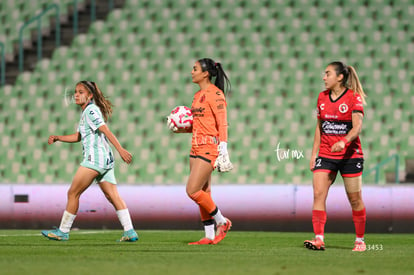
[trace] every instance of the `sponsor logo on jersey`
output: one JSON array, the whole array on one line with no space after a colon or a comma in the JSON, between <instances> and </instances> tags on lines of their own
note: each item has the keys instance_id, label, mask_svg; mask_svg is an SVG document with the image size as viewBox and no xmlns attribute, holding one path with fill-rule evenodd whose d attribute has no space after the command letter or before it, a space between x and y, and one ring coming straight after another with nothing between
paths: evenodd
<instances>
[{"instance_id":1,"label":"sponsor logo on jersey","mask_svg":"<svg viewBox=\"0 0 414 275\"><path fill-rule=\"evenodd\" d=\"M348 107L347 104L343 103L339 106L339 111L342 113L346 113L348 111Z\"/></svg>"},{"instance_id":2,"label":"sponsor logo on jersey","mask_svg":"<svg viewBox=\"0 0 414 275\"><path fill-rule=\"evenodd\" d=\"M197 108L192 108L191 110L194 118L195 117L201 117L205 115L203 114L205 110L205 108L201 107Z\"/></svg>"},{"instance_id":3,"label":"sponsor logo on jersey","mask_svg":"<svg viewBox=\"0 0 414 275\"><path fill-rule=\"evenodd\" d=\"M336 115L325 114L324 117L327 119L336 119L339 117Z\"/></svg>"},{"instance_id":4,"label":"sponsor logo on jersey","mask_svg":"<svg viewBox=\"0 0 414 275\"><path fill-rule=\"evenodd\" d=\"M347 133L351 127L350 127L352 123L339 122L323 121L322 126L322 130L325 134L336 135L343 135L347 134Z\"/></svg>"}]
</instances>

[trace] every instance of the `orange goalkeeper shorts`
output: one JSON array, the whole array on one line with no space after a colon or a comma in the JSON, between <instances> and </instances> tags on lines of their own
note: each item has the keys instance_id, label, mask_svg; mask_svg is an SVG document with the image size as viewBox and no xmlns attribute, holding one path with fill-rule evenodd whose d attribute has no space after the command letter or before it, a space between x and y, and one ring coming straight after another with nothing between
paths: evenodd
<instances>
[{"instance_id":1,"label":"orange goalkeeper shorts","mask_svg":"<svg viewBox=\"0 0 414 275\"><path fill-rule=\"evenodd\" d=\"M190 157L193 158L199 158L209 163L214 167L215 162L219 154L218 149L218 145L216 144L204 144L202 145L193 145L190 152Z\"/></svg>"}]
</instances>

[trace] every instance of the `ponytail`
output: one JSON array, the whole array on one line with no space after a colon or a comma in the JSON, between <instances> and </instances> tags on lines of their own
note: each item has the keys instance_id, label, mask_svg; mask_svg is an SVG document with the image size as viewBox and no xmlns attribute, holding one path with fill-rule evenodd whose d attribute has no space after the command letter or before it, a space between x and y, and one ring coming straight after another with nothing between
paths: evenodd
<instances>
[{"instance_id":1,"label":"ponytail","mask_svg":"<svg viewBox=\"0 0 414 275\"><path fill-rule=\"evenodd\" d=\"M94 103L98 106L101 111L104 118L105 122L111 117L113 104L106 98L98 87L96 83L91 81L82 81L77 84L81 84L87 88L87 89L93 96Z\"/></svg>"},{"instance_id":2,"label":"ponytail","mask_svg":"<svg viewBox=\"0 0 414 275\"><path fill-rule=\"evenodd\" d=\"M363 90L362 86L359 80L358 76L354 67L345 65L344 63L339 61L334 61L336 62L331 62L329 65L333 66L335 69L336 75L343 75L343 78L341 82L341 85L352 90L360 96L361 96L362 102L365 106L366 105L366 101L365 99L366 95Z\"/></svg>"},{"instance_id":3,"label":"ponytail","mask_svg":"<svg viewBox=\"0 0 414 275\"><path fill-rule=\"evenodd\" d=\"M364 92L355 69L351 66L348 66L349 76L347 83L347 87L354 91L356 93L361 97L363 105L366 105L366 101L365 99L366 95Z\"/></svg>"},{"instance_id":4,"label":"ponytail","mask_svg":"<svg viewBox=\"0 0 414 275\"><path fill-rule=\"evenodd\" d=\"M216 86L226 94L229 94L231 90L231 84L229 80L222 67L221 63L217 63L212 60L213 59L208 58L204 58L197 61L201 64L202 72L207 71L209 72L209 78L211 82L212 77L215 77L215 86Z\"/></svg>"}]
</instances>

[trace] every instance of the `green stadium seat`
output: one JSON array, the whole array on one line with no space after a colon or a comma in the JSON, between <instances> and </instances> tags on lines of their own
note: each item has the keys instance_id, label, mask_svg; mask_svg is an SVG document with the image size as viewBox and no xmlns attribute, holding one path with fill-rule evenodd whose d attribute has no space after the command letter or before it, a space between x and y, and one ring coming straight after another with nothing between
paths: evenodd
<instances>
[{"instance_id":1,"label":"green stadium seat","mask_svg":"<svg viewBox=\"0 0 414 275\"><path fill-rule=\"evenodd\" d=\"M189 105L198 86L191 83L190 72L196 58L210 56L222 63L233 84L233 94L228 98L229 118L229 151L236 168L224 177L213 176L218 183L299 183L311 181L307 160L276 163L274 150L278 142L285 147L305 150L305 158L309 158L315 125L314 112L318 93L323 90L322 73L330 59L341 59L356 67L368 95L362 140L368 163L381 158L391 150L406 156L409 150L411 137L409 127L414 119L411 110L414 100L410 95L410 84L414 76L409 58L414 52L411 31L413 3L404 0L396 6L384 1L380 2L366 1L351 8L329 1L323 4L317 1L286 2L280 1L227 2L143 1L126 1L124 8L112 11L105 21L95 21L86 34L78 35L70 47L61 47L55 51L51 59L39 62L34 72L20 75L9 99L1 106L6 112L0 116L0 128L8 135L22 135L15 144L10 137L0 140L10 148L10 155L21 154L17 147L39 148L48 157L39 159L39 152L26 157L32 164L22 168L16 161L13 169L21 171L20 180L38 182L70 181L80 156L80 147L48 147L44 148L36 136L47 136L52 131L71 133L78 123L80 109L64 100L65 89L73 90L76 82L82 79L94 79L115 104L114 118L110 122L110 126L124 146L133 152L136 160L141 159L133 168L124 166L117 157L117 181L133 184L137 182L168 184L186 182L190 135L171 135L166 128L164 118L175 105ZM14 20L29 15L27 4L33 12L47 1L33 3L21 0L6 5L18 6L17 12L8 14ZM59 166L47 166L53 155L67 159ZM0 165L1 171L12 170L13 161L2 161ZM10 112L9 108L27 108L28 113ZM342 46L326 46L333 41L343 41ZM61 0L65 12L72 2ZM7 174L6 181L16 181L17 177ZM52 122L43 124L27 122L46 121L52 117ZM13 28L9 26L5 29L7 38ZM7 16L0 10L0 19ZM203 10L212 10L208 17Z\"/></svg>"}]
</instances>

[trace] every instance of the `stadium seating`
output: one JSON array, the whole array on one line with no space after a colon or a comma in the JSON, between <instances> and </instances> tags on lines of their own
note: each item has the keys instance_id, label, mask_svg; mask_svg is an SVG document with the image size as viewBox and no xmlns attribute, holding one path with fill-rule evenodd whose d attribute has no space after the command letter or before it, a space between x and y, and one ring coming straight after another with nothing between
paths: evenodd
<instances>
[{"instance_id":1,"label":"stadium seating","mask_svg":"<svg viewBox=\"0 0 414 275\"><path fill-rule=\"evenodd\" d=\"M0 21L2 27L0 33L0 42L5 43L5 52L9 60L15 53L19 39L19 32L24 23L42 12L46 8L53 4L57 4L58 5L61 18L67 15L69 6L74 4L74 0L38 0L34 1L16 0L11 1L2 1L0 4ZM56 12L53 10L43 17L41 22L43 31L50 29L50 19L56 17ZM33 23L23 32L23 38L25 41L30 39L31 31L36 30L37 28L37 24ZM85 0L77 0L78 5L82 5Z\"/></svg>"},{"instance_id":2,"label":"stadium seating","mask_svg":"<svg viewBox=\"0 0 414 275\"><path fill-rule=\"evenodd\" d=\"M352 1L352 5L344 5L339 1L194 1L148 1L129 0L122 9L115 9L106 20L93 22L88 33L78 35L70 47L59 47L50 59L41 60L33 72L26 72L20 75L15 86L4 88L5 101L1 103L0 127L6 134L1 141L7 157L0 160L1 181L12 182L70 182L81 157L81 146L77 144L64 144L46 145L48 134L68 134L75 131L80 112L69 96L77 81L84 79L94 80L115 105L114 114L108 124L124 146L134 154L134 163L127 167L117 156L117 179L130 184L165 184L184 183L187 177L190 135L169 133L165 125L165 116L177 105L190 105L197 86L191 83L190 73L195 60L204 57L211 57L222 63L232 82L232 92L228 98L229 120L229 149L235 168L233 172L213 175L213 180L218 183L310 183L312 176L308 166L316 122L314 111L318 93L323 89L322 74L326 64L334 60L341 60L355 66L368 96L362 138L366 159L365 167L371 167L391 154L398 153L405 158L413 154L414 135L410 128L414 118L411 110L414 100L410 88L414 83L413 65L411 59L414 49L413 23L414 5L411 1ZM276 150L278 145L285 150L303 151L304 158L296 159L290 154L287 159L278 160ZM21 21L25 13L17 13L15 20ZM27 9L17 4L20 12ZM371 174L366 181L374 181Z\"/></svg>"}]
</instances>

